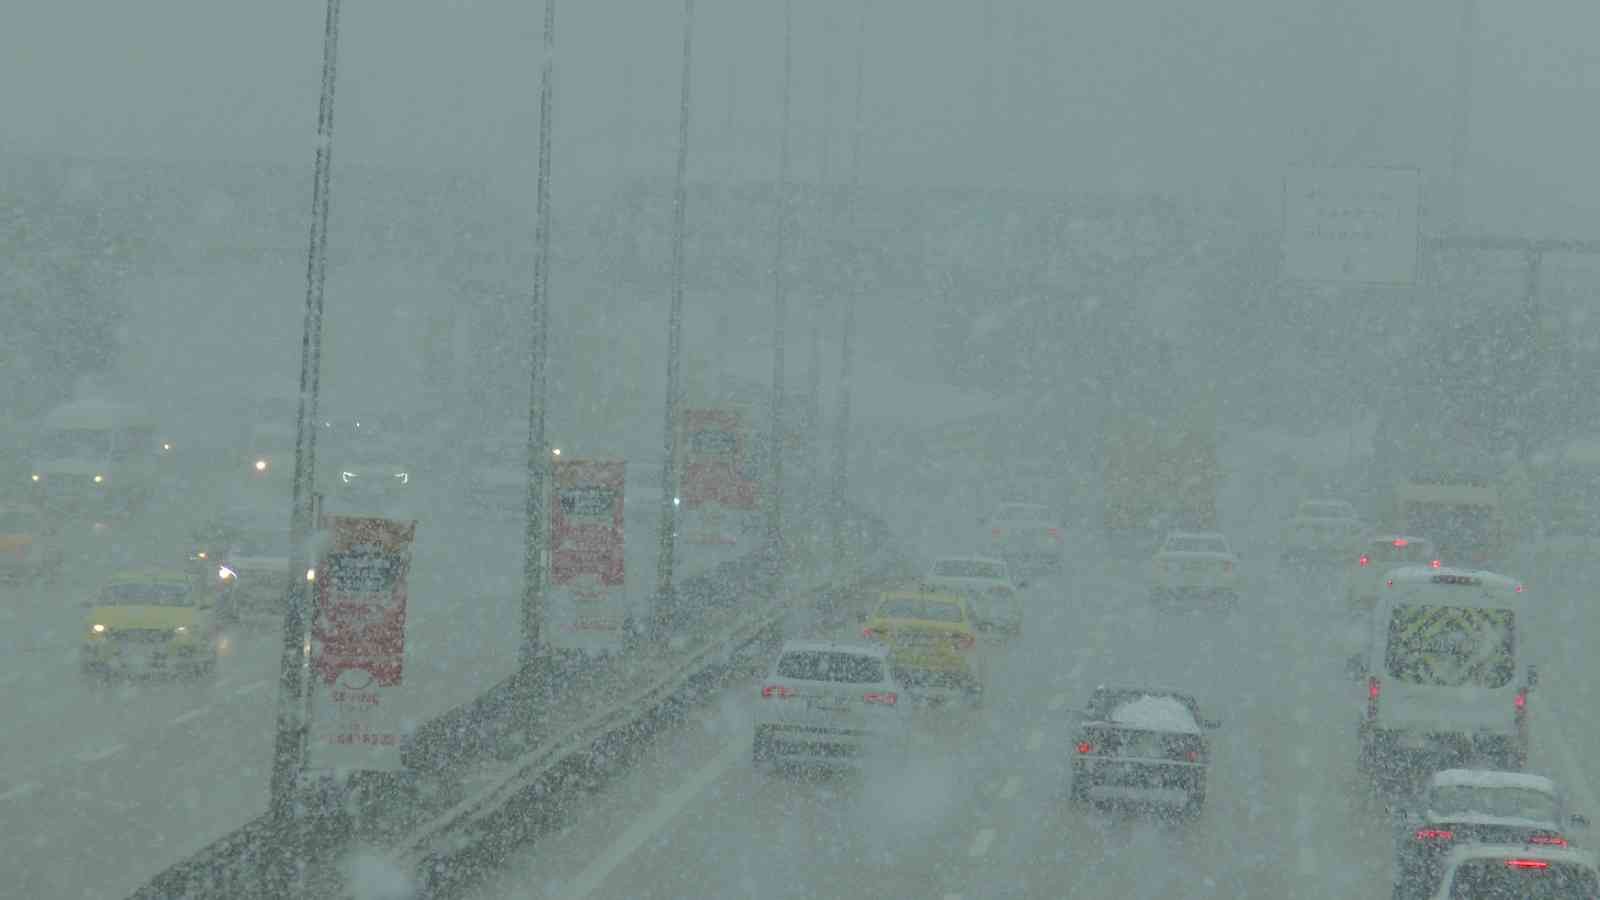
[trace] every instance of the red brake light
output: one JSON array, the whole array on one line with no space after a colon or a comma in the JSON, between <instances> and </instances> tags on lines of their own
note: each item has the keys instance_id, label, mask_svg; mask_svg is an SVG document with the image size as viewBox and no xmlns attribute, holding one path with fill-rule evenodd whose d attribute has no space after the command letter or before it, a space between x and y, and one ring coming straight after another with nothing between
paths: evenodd
<instances>
[{"instance_id":1,"label":"red brake light","mask_svg":"<svg viewBox=\"0 0 1600 900\"><path fill-rule=\"evenodd\" d=\"M1423 828L1418 830L1414 836L1419 840L1428 840L1453 841L1453 834L1452 830L1442 829Z\"/></svg>"},{"instance_id":2,"label":"red brake light","mask_svg":"<svg viewBox=\"0 0 1600 900\"><path fill-rule=\"evenodd\" d=\"M1226 573L1231 573L1233 569L1233 562L1224 561L1223 566L1223 571Z\"/></svg>"},{"instance_id":3,"label":"red brake light","mask_svg":"<svg viewBox=\"0 0 1600 900\"><path fill-rule=\"evenodd\" d=\"M1549 862L1542 860L1520 859L1508 859L1505 864L1509 867L1531 869L1544 869L1549 867Z\"/></svg>"},{"instance_id":4,"label":"red brake light","mask_svg":"<svg viewBox=\"0 0 1600 900\"><path fill-rule=\"evenodd\" d=\"M1087 741L1081 741L1076 745L1077 752L1081 754L1089 754L1093 752L1093 745Z\"/></svg>"},{"instance_id":5,"label":"red brake light","mask_svg":"<svg viewBox=\"0 0 1600 900\"><path fill-rule=\"evenodd\" d=\"M1367 717L1369 721L1376 720L1378 713L1378 708L1381 691L1381 684L1379 680L1376 676L1369 676L1369 699L1367 709Z\"/></svg>"},{"instance_id":6,"label":"red brake light","mask_svg":"<svg viewBox=\"0 0 1600 900\"><path fill-rule=\"evenodd\" d=\"M974 636L970 634L958 634L955 639L955 644L957 649L964 650L972 649L975 645L976 641Z\"/></svg>"},{"instance_id":7,"label":"red brake light","mask_svg":"<svg viewBox=\"0 0 1600 900\"><path fill-rule=\"evenodd\" d=\"M1362 555L1359 559L1359 564L1361 567L1365 567L1369 566L1370 562L1370 558L1366 555Z\"/></svg>"},{"instance_id":8,"label":"red brake light","mask_svg":"<svg viewBox=\"0 0 1600 900\"><path fill-rule=\"evenodd\" d=\"M893 692L869 692L864 695L864 702L893 706L897 705L897 693Z\"/></svg>"},{"instance_id":9,"label":"red brake light","mask_svg":"<svg viewBox=\"0 0 1600 900\"><path fill-rule=\"evenodd\" d=\"M1442 564L1441 560L1434 559L1436 560L1431 561L1431 567L1435 569L1442 568Z\"/></svg>"},{"instance_id":10,"label":"red brake light","mask_svg":"<svg viewBox=\"0 0 1600 900\"><path fill-rule=\"evenodd\" d=\"M1534 844L1565 847L1568 846L1568 841L1563 837L1556 835L1535 835L1529 838L1529 843Z\"/></svg>"},{"instance_id":11,"label":"red brake light","mask_svg":"<svg viewBox=\"0 0 1600 900\"><path fill-rule=\"evenodd\" d=\"M1409 542L1403 538L1398 538L1393 541L1393 546L1397 548L1402 548L1407 547Z\"/></svg>"},{"instance_id":12,"label":"red brake light","mask_svg":"<svg viewBox=\"0 0 1600 900\"><path fill-rule=\"evenodd\" d=\"M1059 540L1060 538L1060 529L1055 527L1050 527L1048 530L1049 535L1054 539Z\"/></svg>"},{"instance_id":13,"label":"red brake light","mask_svg":"<svg viewBox=\"0 0 1600 900\"><path fill-rule=\"evenodd\" d=\"M1526 709L1526 693L1522 691L1519 691L1514 698L1514 704L1516 709L1520 711Z\"/></svg>"},{"instance_id":14,"label":"red brake light","mask_svg":"<svg viewBox=\"0 0 1600 900\"><path fill-rule=\"evenodd\" d=\"M1186 753L1186 757L1189 762L1197 762L1199 759L1199 755L1198 751L1191 750Z\"/></svg>"},{"instance_id":15,"label":"red brake light","mask_svg":"<svg viewBox=\"0 0 1600 900\"><path fill-rule=\"evenodd\" d=\"M997 527L992 529L992 537L999 537L1003 536L1003 529Z\"/></svg>"},{"instance_id":16,"label":"red brake light","mask_svg":"<svg viewBox=\"0 0 1600 900\"><path fill-rule=\"evenodd\" d=\"M782 699L790 697L794 695L794 690L787 687L775 685L765 685L762 690L762 694L763 698L778 698Z\"/></svg>"},{"instance_id":17,"label":"red brake light","mask_svg":"<svg viewBox=\"0 0 1600 900\"><path fill-rule=\"evenodd\" d=\"M864 627L861 633L863 638L870 640L876 640L882 638L882 633L878 630L871 627Z\"/></svg>"}]
</instances>

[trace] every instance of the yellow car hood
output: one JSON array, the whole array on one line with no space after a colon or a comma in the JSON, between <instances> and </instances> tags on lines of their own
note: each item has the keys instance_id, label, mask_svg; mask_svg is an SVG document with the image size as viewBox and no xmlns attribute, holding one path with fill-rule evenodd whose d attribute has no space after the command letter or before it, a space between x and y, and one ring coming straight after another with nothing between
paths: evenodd
<instances>
[{"instance_id":1,"label":"yellow car hood","mask_svg":"<svg viewBox=\"0 0 1600 900\"><path fill-rule=\"evenodd\" d=\"M114 607L94 607L89 614L90 624L102 624L112 631L138 629L172 629L180 626L192 626L196 624L197 610L191 607L155 606L118 606Z\"/></svg>"},{"instance_id":2,"label":"yellow car hood","mask_svg":"<svg viewBox=\"0 0 1600 900\"><path fill-rule=\"evenodd\" d=\"M867 627L878 633L889 646L892 658L899 664L930 668L951 669L963 668L966 664L965 653L954 646L958 637L974 638L972 630L965 624L911 619L876 618L870 620Z\"/></svg>"}]
</instances>

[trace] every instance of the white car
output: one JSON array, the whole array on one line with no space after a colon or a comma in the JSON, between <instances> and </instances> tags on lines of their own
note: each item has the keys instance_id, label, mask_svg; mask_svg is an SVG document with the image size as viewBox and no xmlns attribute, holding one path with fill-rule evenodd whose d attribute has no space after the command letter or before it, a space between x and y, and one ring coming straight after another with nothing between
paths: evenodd
<instances>
[{"instance_id":1,"label":"white car","mask_svg":"<svg viewBox=\"0 0 1600 900\"><path fill-rule=\"evenodd\" d=\"M1301 502L1286 526L1282 541L1282 555L1285 560L1304 559L1343 559L1346 552L1359 540L1365 529L1351 504L1337 500L1310 500Z\"/></svg>"},{"instance_id":2,"label":"white car","mask_svg":"<svg viewBox=\"0 0 1600 900\"><path fill-rule=\"evenodd\" d=\"M1236 601L1239 590L1238 560L1222 534L1214 532L1179 532L1170 533L1150 563L1151 600L1158 604L1184 597L1200 596Z\"/></svg>"},{"instance_id":3,"label":"white car","mask_svg":"<svg viewBox=\"0 0 1600 900\"><path fill-rule=\"evenodd\" d=\"M1593 853L1569 848L1512 844L1484 844L1455 847L1445 859L1442 879L1431 897L1435 900L1588 900L1600 895L1600 874Z\"/></svg>"},{"instance_id":4,"label":"white car","mask_svg":"<svg viewBox=\"0 0 1600 900\"><path fill-rule=\"evenodd\" d=\"M786 641L761 689L756 709L751 761L757 768L786 763L855 767L877 757L893 764L901 761L909 744L909 702L902 702L903 690L893 677L887 648L877 644L812 640Z\"/></svg>"},{"instance_id":5,"label":"white car","mask_svg":"<svg viewBox=\"0 0 1600 900\"><path fill-rule=\"evenodd\" d=\"M1061 569L1064 558L1063 531L1046 506L1028 503L1006 503L999 506L988 522L990 553L995 556L1005 559L1018 569L1050 571Z\"/></svg>"},{"instance_id":6,"label":"white car","mask_svg":"<svg viewBox=\"0 0 1600 900\"><path fill-rule=\"evenodd\" d=\"M1488 770L1450 769L1433 774L1414 808L1402 813L1395 852L1395 897L1426 897L1438 886L1444 859L1452 848L1468 844L1503 844L1568 847L1568 828L1587 825L1586 817L1568 812L1564 798L1550 778L1529 773Z\"/></svg>"},{"instance_id":7,"label":"white car","mask_svg":"<svg viewBox=\"0 0 1600 900\"><path fill-rule=\"evenodd\" d=\"M950 556L936 560L923 580L926 585L965 595L970 600L978 628L983 631L992 630L1014 635L1020 633L1024 620L1019 590L1025 583L1019 584L1012 579L1008 565L1004 560L973 556Z\"/></svg>"},{"instance_id":8,"label":"white car","mask_svg":"<svg viewBox=\"0 0 1600 900\"><path fill-rule=\"evenodd\" d=\"M1396 534L1369 537L1361 542L1358 555L1352 562L1346 581L1347 606L1354 611L1374 611L1378 598L1390 573L1397 568L1413 565L1423 565L1440 568L1442 563L1432 542L1424 538Z\"/></svg>"}]
</instances>

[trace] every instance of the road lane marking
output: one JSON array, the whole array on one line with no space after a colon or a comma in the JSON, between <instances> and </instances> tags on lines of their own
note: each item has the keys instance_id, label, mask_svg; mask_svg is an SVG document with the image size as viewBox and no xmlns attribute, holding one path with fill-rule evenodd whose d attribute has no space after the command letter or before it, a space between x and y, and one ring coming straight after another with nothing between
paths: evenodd
<instances>
[{"instance_id":1,"label":"road lane marking","mask_svg":"<svg viewBox=\"0 0 1600 900\"><path fill-rule=\"evenodd\" d=\"M17 785L0 794L0 801L15 799L19 799L33 793L38 787L37 783L30 782L26 782Z\"/></svg>"},{"instance_id":2,"label":"road lane marking","mask_svg":"<svg viewBox=\"0 0 1600 900\"><path fill-rule=\"evenodd\" d=\"M201 707L181 714L171 720L171 724L176 725L181 725L205 715L210 711L208 707Z\"/></svg>"},{"instance_id":3,"label":"road lane marking","mask_svg":"<svg viewBox=\"0 0 1600 900\"><path fill-rule=\"evenodd\" d=\"M266 680L259 680L239 687L233 692L235 696L243 696L260 690L268 686L270 682Z\"/></svg>"},{"instance_id":4,"label":"road lane marking","mask_svg":"<svg viewBox=\"0 0 1600 900\"><path fill-rule=\"evenodd\" d=\"M987 827L978 831L969 850L969 857L976 858L983 857L988 851L996 836L996 829Z\"/></svg>"},{"instance_id":5,"label":"road lane marking","mask_svg":"<svg viewBox=\"0 0 1600 900\"><path fill-rule=\"evenodd\" d=\"M1029 736L1025 745L1025 749L1030 752L1034 752L1041 749L1043 741L1043 733L1039 730L1034 730Z\"/></svg>"},{"instance_id":6,"label":"road lane marking","mask_svg":"<svg viewBox=\"0 0 1600 900\"><path fill-rule=\"evenodd\" d=\"M1066 693L1060 693L1051 699L1048 705L1049 711L1056 712L1064 708L1068 701L1068 697Z\"/></svg>"},{"instance_id":7,"label":"road lane marking","mask_svg":"<svg viewBox=\"0 0 1600 900\"><path fill-rule=\"evenodd\" d=\"M102 761L111 757L125 749L125 745L119 743L94 751L84 751L77 754L75 758L82 763L92 763Z\"/></svg>"},{"instance_id":8,"label":"road lane marking","mask_svg":"<svg viewBox=\"0 0 1600 900\"><path fill-rule=\"evenodd\" d=\"M735 739L727 744L715 759L673 790L662 796L656 807L643 818L635 820L613 844L605 849L572 883L565 896L572 900L582 900L594 892L615 869L676 817L700 793L747 752L748 739Z\"/></svg>"},{"instance_id":9,"label":"road lane marking","mask_svg":"<svg viewBox=\"0 0 1600 900\"><path fill-rule=\"evenodd\" d=\"M1005 782L999 793L999 797L1004 800L1009 800L1017 796L1020 791L1022 783L1021 777L1016 775L1011 775Z\"/></svg>"}]
</instances>

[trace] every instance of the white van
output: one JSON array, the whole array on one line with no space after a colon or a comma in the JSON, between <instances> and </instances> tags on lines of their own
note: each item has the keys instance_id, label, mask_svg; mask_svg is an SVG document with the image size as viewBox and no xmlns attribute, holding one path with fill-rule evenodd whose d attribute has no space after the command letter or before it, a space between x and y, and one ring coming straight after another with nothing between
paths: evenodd
<instances>
[{"instance_id":1,"label":"white van","mask_svg":"<svg viewBox=\"0 0 1600 900\"><path fill-rule=\"evenodd\" d=\"M1511 578L1483 571L1412 566L1392 571L1381 588L1365 654L1351 663L1364 680L1365 710L1360 724L1361 766L1376 775L1418 761L1435 763L1441 754L1457 760L1484 756L1500 769L1521 770L1526 763L1529 741L1527 701L1537 679L1537 669L1526 661L1524 636L1518 630L1523 588Z\"/></svg>"},{"instance_id":2,"label":"white van","mask_svg":"<svg viewBox=\"0 0 1600 900\"><path fill-rule=\"evenodd\" d=\"M55 511L98 515L109 512L124 513L138 509L154 492L158 477L158 461L163 447L157 439L155 420L138 407L113 403L77 402L56 408L43 419L34 440L30 485L39 505Z\"/></svg>"}]
</instances>

